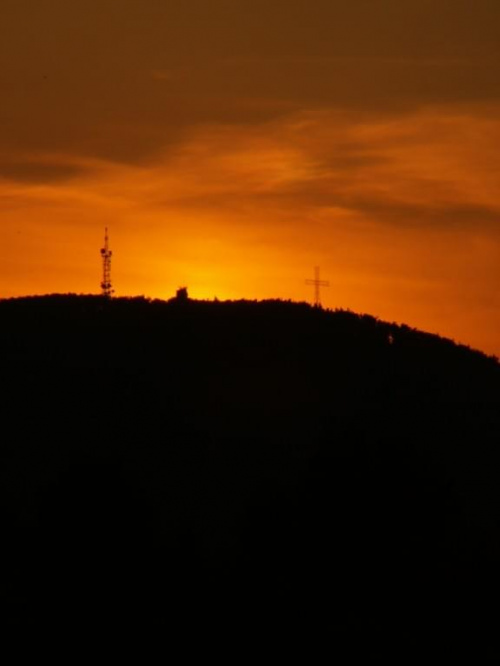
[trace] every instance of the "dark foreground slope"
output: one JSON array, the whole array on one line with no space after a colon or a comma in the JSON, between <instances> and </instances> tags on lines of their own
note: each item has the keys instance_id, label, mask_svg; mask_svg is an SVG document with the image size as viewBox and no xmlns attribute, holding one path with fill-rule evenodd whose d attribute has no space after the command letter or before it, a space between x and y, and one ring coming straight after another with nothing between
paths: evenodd
<instances>
[{"instance_id":1,"label":"dark foreground slope","mask_svg":"<svg viewBox=\"0 0 500 666\"><path fill-rule=\"evenodd\" d=\"M96 297L56 296L0 302L0 359L2 391L0 491L3 544L2 609L10 623L23 625L158 627L171 639L200 640L200 636L239 637L239 646L270 636L289 647L327 643L333 651L386 650L398 639L414 650L438 636L448 649L467 643L485 647L497 628L498 573L500 561L500 368L496 360L434 336L346 312L327 312L304 305L279 302L150 302L143 299L117 299L107 303Z\"/></svg>"}]
</instances>

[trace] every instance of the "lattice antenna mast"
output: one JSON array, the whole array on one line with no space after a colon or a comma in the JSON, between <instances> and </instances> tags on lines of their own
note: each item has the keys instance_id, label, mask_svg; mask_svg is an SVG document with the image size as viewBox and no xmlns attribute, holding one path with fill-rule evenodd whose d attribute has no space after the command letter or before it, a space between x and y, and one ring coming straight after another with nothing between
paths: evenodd
<instances>
[{"instance_id":1,"label":"lattice antenna mast","mask_svg":"<svg viewBox=\"0 0 500 666\"><path fill-rule=\"evenodd\" d=\"M314 269L315 275L314 279L310 279L306 280L306 284L315 286L315 290L314 307L321 307L320 288L323 287L329 287L330 285L329 281L321 280L320 277L320 269L317 265Z\"/></svg>"},{"instance_id":2,"label":"lattice antenna mast","mask_svg":"<svg viewBox=\"0 0 500 666\"><path fill-rule=\"evenodd\" d=\"M108 230L106 227L105 232L105 241L104 246L101 251L103 270L101 286L102 294L105 298L110 298L114 291L112 287L111 276L111 262L112 252L109 248L109 243Z\"/></svg>"}]
</instances>

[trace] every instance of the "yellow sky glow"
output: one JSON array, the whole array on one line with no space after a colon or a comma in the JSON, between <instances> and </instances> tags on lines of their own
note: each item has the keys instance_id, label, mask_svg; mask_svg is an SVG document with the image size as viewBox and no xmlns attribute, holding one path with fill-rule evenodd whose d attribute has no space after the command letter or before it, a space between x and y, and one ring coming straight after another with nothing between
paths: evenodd
<instances>
[{"instance_id":1,"label":"yellow sky glow","mask_svg":"<svg viewBox=\"0 0 500 666\"><path fill-rule=\"evenodd\" d=\"M310 301L312 294L304 282L317 264L332 285L322 293L324 306L349 308L440 333L494 353L499 351L499 308L495 287L500 279L500 235L494 217L500 210L500 186L495 141L478 140L478 136L500 137L500 122L493 121L493 111L477 109L446 116L447 109L437 108L378 122L357 121L323 111L304 113L249 129L243 127L205 126L192 133L174 153L139 166L92 160L74 160L85 172L67 181L41 185L1 182L0 193L3 205L2 260L9 277L0 281L0 296L57 292L96 293L100 278L99 249L105 225L109 227L114 254L113 277L117 294L169 298L184 284L193 298L287 298ZM58 156L45 155L44 161L57 164Z\"/></svg>"}]
</instances>

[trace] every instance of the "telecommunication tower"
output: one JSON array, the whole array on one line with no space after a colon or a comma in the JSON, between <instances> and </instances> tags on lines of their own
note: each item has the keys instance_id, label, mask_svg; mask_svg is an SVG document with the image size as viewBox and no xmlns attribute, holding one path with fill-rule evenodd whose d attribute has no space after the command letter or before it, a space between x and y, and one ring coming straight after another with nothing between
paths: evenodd
<instances>
[{"instance_id":1,"label":"telecommunication tower","mask_svg":"<svg viewBox=\"0 0 500 666\"><path fill-rule=\"evenodd\" d=\"M109 243L108 230L106 227L105 232L105 241L104 246L101 250L103 269L102 280L101 285L102 295L107 298L111 297L114 291L112 287L111 276L111 262L112 252L109 248Z\"/></svg>"},{"instance_id":2,"label":"telecommunication tower","mask_svg":"<svg viewBox=\"0 0 500 666\"><path fill-rule=\"evenodd\" d=\"M314 279L310 280L306 280L306 284L315 286L315 296L314 303L315 307L321 307L320 292L320 287L330 287L330 282L320 279L320 269L317 265L314 269L315 275Z\"/></svg>"}]
</instances>

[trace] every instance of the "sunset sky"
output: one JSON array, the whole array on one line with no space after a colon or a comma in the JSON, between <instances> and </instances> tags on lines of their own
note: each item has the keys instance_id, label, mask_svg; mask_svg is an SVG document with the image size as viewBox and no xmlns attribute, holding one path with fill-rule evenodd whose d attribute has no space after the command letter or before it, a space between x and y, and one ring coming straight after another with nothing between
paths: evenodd
<instances>
[{"instance_id":1,"label":"sunset sky","mask_svg":"<svg viewBox=\"0 0 500 666\"><path fill-rule=\"evenodd\" d=\"M171 298L179 286L187 286L192 298L273 298L313 300L313 289L305 284L317 264L331 285L321 293L325 307L348 308L443 335L500 356L500 0L0 0L0 297L59 292L98 293L101 276L100 254L105 226L109 226L116 294Z\"/></svg>"}]
</instances>

